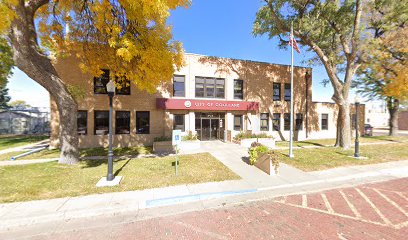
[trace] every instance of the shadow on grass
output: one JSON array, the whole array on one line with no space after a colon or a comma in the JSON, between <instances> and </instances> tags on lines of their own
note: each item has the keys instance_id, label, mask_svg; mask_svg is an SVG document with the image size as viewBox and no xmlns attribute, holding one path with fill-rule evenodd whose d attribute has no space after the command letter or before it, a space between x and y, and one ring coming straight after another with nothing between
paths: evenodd
<instances>
[{"instance_id":1,"label":"shadow on grass","mask_svg":"<svg viewBox=\"0 0 408 240\"><path fill-rule=\"evenodd\" d=\"M123 169L130 161L132 159L128 159L120 168L115 171L114 176L118 176L119 174Z\"/></svg>"},{"instance_id":2,"label":"shadow on grass","mask_svg":"<svg viewBox=\"0 0 408 240\"><path fill-rule=\"evenodd\" d=\"M316 146L325 147L326 147L326 145L314 142L308 141L303 141L299 142L295 142L295 145L299 147L305 147L300 144L303 143L304 143Z\"/></svg>"}]
</instances>

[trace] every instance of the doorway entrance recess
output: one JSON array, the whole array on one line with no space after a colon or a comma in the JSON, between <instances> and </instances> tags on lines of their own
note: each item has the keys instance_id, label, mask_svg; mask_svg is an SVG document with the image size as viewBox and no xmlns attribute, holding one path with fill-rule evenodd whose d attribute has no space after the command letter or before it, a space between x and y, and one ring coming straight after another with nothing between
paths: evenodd
<instances>
[{"instance_id":1,"label":"doorway entrance recess","mask_svg":"<svg viewBox=\"0 0 408 240\"><path fill-rule=\"evenodd\" d=\"M225 113L215 112L207 112L203 113L197 112L195 115L195 130L196 128L198 138L202 141L216 140L220 139L223 140L224 138L225 120Z\"/></svg>"}]
</instances>

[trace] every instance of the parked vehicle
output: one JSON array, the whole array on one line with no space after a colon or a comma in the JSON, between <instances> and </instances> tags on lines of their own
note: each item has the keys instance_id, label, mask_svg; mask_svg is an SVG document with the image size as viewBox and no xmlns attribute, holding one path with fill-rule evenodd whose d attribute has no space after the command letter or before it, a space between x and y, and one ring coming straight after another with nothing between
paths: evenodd
<instances>
[{"instance_id":1,"label":"parked vehicle","mask_svg":"<svg viewBox=\"0 0 408 240\"><path fill-rule=\"evenodd\" d=\"M364 129L364 136L373 136L373 127L369 124L365 124Z\"/></svg>"}]
</instances>

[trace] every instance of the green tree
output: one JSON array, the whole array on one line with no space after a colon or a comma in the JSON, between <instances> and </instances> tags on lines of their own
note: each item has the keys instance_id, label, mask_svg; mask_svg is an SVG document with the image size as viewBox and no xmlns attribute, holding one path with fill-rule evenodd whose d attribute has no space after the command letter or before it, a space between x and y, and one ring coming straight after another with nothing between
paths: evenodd
<instances>
[{"instance_id":1,"label":"green tree","mask_svg":"<svg viewBox=\"0 0 408 240\"><path fill-rule=\"evenodd\" d=\"M171 29L166 23L171 10L181 6L188 7L190 0L100 0L96 1L78 0L2 0L0 4L0 34L7 34L8 42L13 48L13 58L17 67L46 89L55 101L58 109L60 122L59 131L61 150L60 163L77 163L79 159L76 112L77 114L77 102L58 74L52 63L50 55L63 57L71 54L78 58L79 65L83 70L95 75L102 74L101 68L108 68L112 74L111 78L120 81L125 77L134 82L138 88L153 92L163 79L170 80L175 69L180 68L183 62L183 51L180 43L172 39ZM121 82L115 84L121 86Z\"/></svg>"},{"instance_id":2,"label":"green tree","mask_svg":"<svg viewBox=\"0 0 408 240\"><path fill-rule=\"evenodd\" d=\"M367 13L363 19L367 27L366 34L368 39L362 44L363 53L360 57L362 64L358 72L358 78L353 82L352 87L356 88L357 92L371 99L379 98L383 99L387 102L387 106L390 116L389 127L389 135L396 135L398 131L398 114L400 102L408 99L408 25L408 5L406 1L394 0L376 0L368 3L366 7Z\"/></svg>"},{"instance_id":3,"label":"green tree","mask_svg":"<svg viewBox=\"0 0 408 240\"><path fill-rule=\"evenodd\" d=\"M0 86L0 109L7 109L11 107L8 104L8 103L10 100L10 96L8 96L8 89L5 87Z\"/></svg>"},{"instance_id":4,"label":"green tree","mask_svg":"<svg viewBox=\"0 0 408 240\"><path fill-rule=\"evenodd\" d=\"M23 100L15 100L11 102L10 101L9 106L15 109L19 109L19 110L31 108L32 106L25 101Z\"/></svg>"},{"instance_id":5,"label":"green tree","mask_svg":"<svg viewBox=\"0 0 408 240\"><path fill-rule=\"evenodd\" d=\"M351 145L351 134L349 93L352 80L359 66L358 57L360 52L361 28L361 17L363 9L362 0L329 1L317 0L313 1L307 0L265 0L265 5L260 8L257 13L252 32L256 35L262 35L266 34L270 38L279 38L282 46L287 45L287 37L290 30L290 25L293 21L294 29L294 34L300 44L304 46L306 50L315 53L315 57L310 59L310 63L318 63L323 65L328 75L329 79L334 91L332 98L338 106L339 110L337 122L337 132L336 145L348 149Z\"/></svg>"}]
</instances>

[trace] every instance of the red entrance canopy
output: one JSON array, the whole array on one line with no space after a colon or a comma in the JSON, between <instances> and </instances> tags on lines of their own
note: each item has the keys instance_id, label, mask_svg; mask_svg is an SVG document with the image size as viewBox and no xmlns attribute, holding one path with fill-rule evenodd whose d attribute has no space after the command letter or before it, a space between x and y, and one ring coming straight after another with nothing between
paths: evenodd
<instances>
[{"instance_id":1,"label":"red entrance canopy","mask_svg":"<svg viewBox=\"0 0 408 240\"><path fill-rule=\"evenodd\" d=\"M254 111L259 112L259 102L237 101L213 100L208 100L186 99L175 99L161 98L157 98L156 103L158 109L177 110L209 110L214 111L212 110L231 111Z\"/></svg>"}]
</instances>

